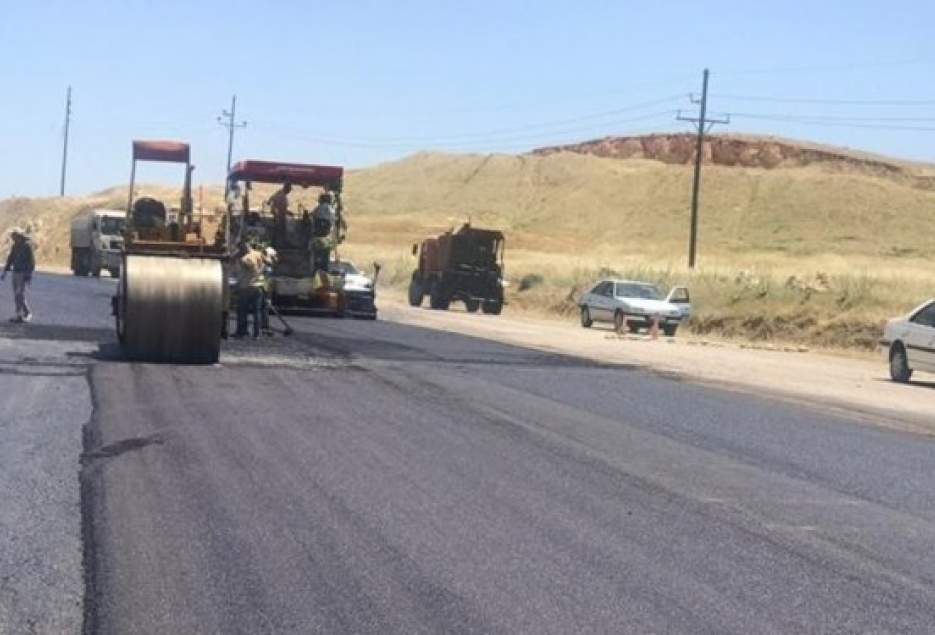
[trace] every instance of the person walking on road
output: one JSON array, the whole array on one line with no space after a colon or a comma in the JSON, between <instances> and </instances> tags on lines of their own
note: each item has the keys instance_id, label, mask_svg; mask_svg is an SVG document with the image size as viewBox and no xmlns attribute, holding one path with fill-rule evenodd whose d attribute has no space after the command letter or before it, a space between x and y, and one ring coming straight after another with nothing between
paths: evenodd
<instances>
[{"instance_id":1,"label":"person walking on road","mask_svg":"<svg viewBox=\"0 0 935 635\"><path fill-rule=\"evenodd\" d=\"M263 253L251 245L245 244L242 248L239 260L237 318L237 329L233 337L243 337L247 335L248 321L250 315L253 320L253 336L258 338L262 325L262 317L265 301L265 278L264 271L267 263Z\"/></svg>"},{"instance_id":2,"label":"person walking on road","mask_svg":"<svg viewBox=\"0 0 935 635\"><path fill-rule=\"evenodd\" d=\"M30 285L35 266L35 259L33 246L30 239L23 230L16 228L9 233L13 243L3 271L0 275L0 280L5 279L8 272L13 272L12 281L16 316L9 321L17 323L28 322L33 318L26 299L26 289Z\"/></svg>"}]
</instances>

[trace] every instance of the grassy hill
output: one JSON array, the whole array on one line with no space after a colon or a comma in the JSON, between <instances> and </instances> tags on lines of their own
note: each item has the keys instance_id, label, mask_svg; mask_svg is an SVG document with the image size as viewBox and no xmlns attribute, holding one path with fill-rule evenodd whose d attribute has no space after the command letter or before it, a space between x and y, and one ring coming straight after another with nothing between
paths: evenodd
<instances>
[{"instance_id":1,"label":"grassy hill","mask_svg":"<svg viewBox=\"0 0 935 635\"><path fill-rule=\"evenodd\" d=\"M543 281L527 292L511 291L511 308L570 313L575 307L566 299L601 274L610 272L657 280L664 284L687 282L696 289L697 331L796 340L836 346L871 346L880 320L935 293L929 272L929 258L935 233L935 193L930 168L852 155L808 160L808 153L764 167L712 164L704 167L698 272L685 271L691 167L684 163L642 158L599 156L585 146L525 155L453 155L425 153L348 174L345 196L350 233L344 252L359 261L380 260L385 266L385 282L402 287L413 264L407 248L422 236L444 230L470 219L475 225L499 227L507 233L507 274L515 283L535 273ZM87 197L59 199L11 199L0 202L0 231L16 223L33 225L42 262L67 263L67 221L82 209L94 206L122 206L126 191L117 188ZM209 209L220 203L220 187L205 187L204 202Z\"/></svg>"}]
</instances>

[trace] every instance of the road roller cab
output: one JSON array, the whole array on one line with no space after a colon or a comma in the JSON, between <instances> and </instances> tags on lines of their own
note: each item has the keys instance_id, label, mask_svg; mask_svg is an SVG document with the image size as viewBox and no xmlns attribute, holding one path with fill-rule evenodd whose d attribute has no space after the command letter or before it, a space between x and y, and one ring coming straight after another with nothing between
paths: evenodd
<instances>
[{"instance_id":1,"label":"road roller cab","mask_svg":"<svg viewBox=\"0 0 935 635\"><path fill-rule=\"evenodd\" d=\"M277 255L268 283L271 302L280 309L293 312L344 315L347 305L343 274L339 271L333 271L321 257L333 252L345 237L342 199L343 167L248 160L237 163L228 174L227 198L231 240L235 244L248 241L272 247ZM316 207L324 202L331 205L335 217L324 228L317 222Z\"/></svg>"},{"instance_id":2,"label":"road roller cab","mask_svg":"<svg viewBox=\"0 0 935 635\"><path fill-rule=\"evenodd\" d=\"M119 341L127 358L142 361L191 363L212 363L218 360L223 327L226 323L227 297L223 264L229 259L229 232L202 232L202 217L194 213L191 192L192 170L189 144L172 141L134 141L132 145L132 162L122 263L123 272L113 304ZM137 165L143 161L184 164L184 183L177 215L169 215L166 202L147 196L138 196L135 189Z\"/></svg>"}]
</instances>

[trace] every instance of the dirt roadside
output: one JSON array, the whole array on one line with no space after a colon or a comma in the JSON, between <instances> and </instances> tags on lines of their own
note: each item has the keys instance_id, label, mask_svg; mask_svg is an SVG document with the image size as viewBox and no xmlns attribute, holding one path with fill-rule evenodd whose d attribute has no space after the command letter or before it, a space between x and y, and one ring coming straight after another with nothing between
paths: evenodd
<instances>
[{"instance_id":1,"label":"dirt roadside","mask_svg":"<svg viewBox=\"0 0 935 635\"><path fill-rule=\"evenodd\" d=\"M466 313L456 308L446 312L412 308L396 298L384 296L378 302L382 318L411 325L461 333L558 353L575 355L605 362L640 366L652 371L675 375L699 383L712 384L745 393L769 396L848 414L879 426L935 436L935 377L917 376L911 385L900 385L889 381L887 365L883 357L835 355L823 353L742 348L740 344L698 339L691 336L654 340L645 337L617 336L609 328L598 326L585 330L575 323L504 315L498 317Z\"/></svg>"}]
</instances>

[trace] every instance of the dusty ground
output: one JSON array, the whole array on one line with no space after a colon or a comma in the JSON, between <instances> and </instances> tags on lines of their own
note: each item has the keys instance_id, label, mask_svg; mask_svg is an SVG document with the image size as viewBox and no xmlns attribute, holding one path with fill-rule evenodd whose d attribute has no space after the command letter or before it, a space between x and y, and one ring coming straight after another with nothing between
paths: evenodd
<instances>
[{"instance_id":1,"label":"dusty ground","mask_svg":"<svg viewBox=\"0 0 935 635\"><path fill-rule=\"evenodd\" d=\"M887 364L881 356L853 354L848 355L741 348L741 344L688 337L651 341L645 337L617 336L609 328L598 325L585 330L574 322L511 316L507 313L498 317L464 313L458 306L447 312L411 308L399 299L383 297L379 302L382 318L409 324L472 335L544 350L576 355L612 363L644 366L663 373L673 373L697 381L733 387L740 391L774 395L786 399L864 415L867 421L894 428L935 435L935 377L918 376L911 385L899 385L889 381Z\"/></svg>"}]
</instances>

